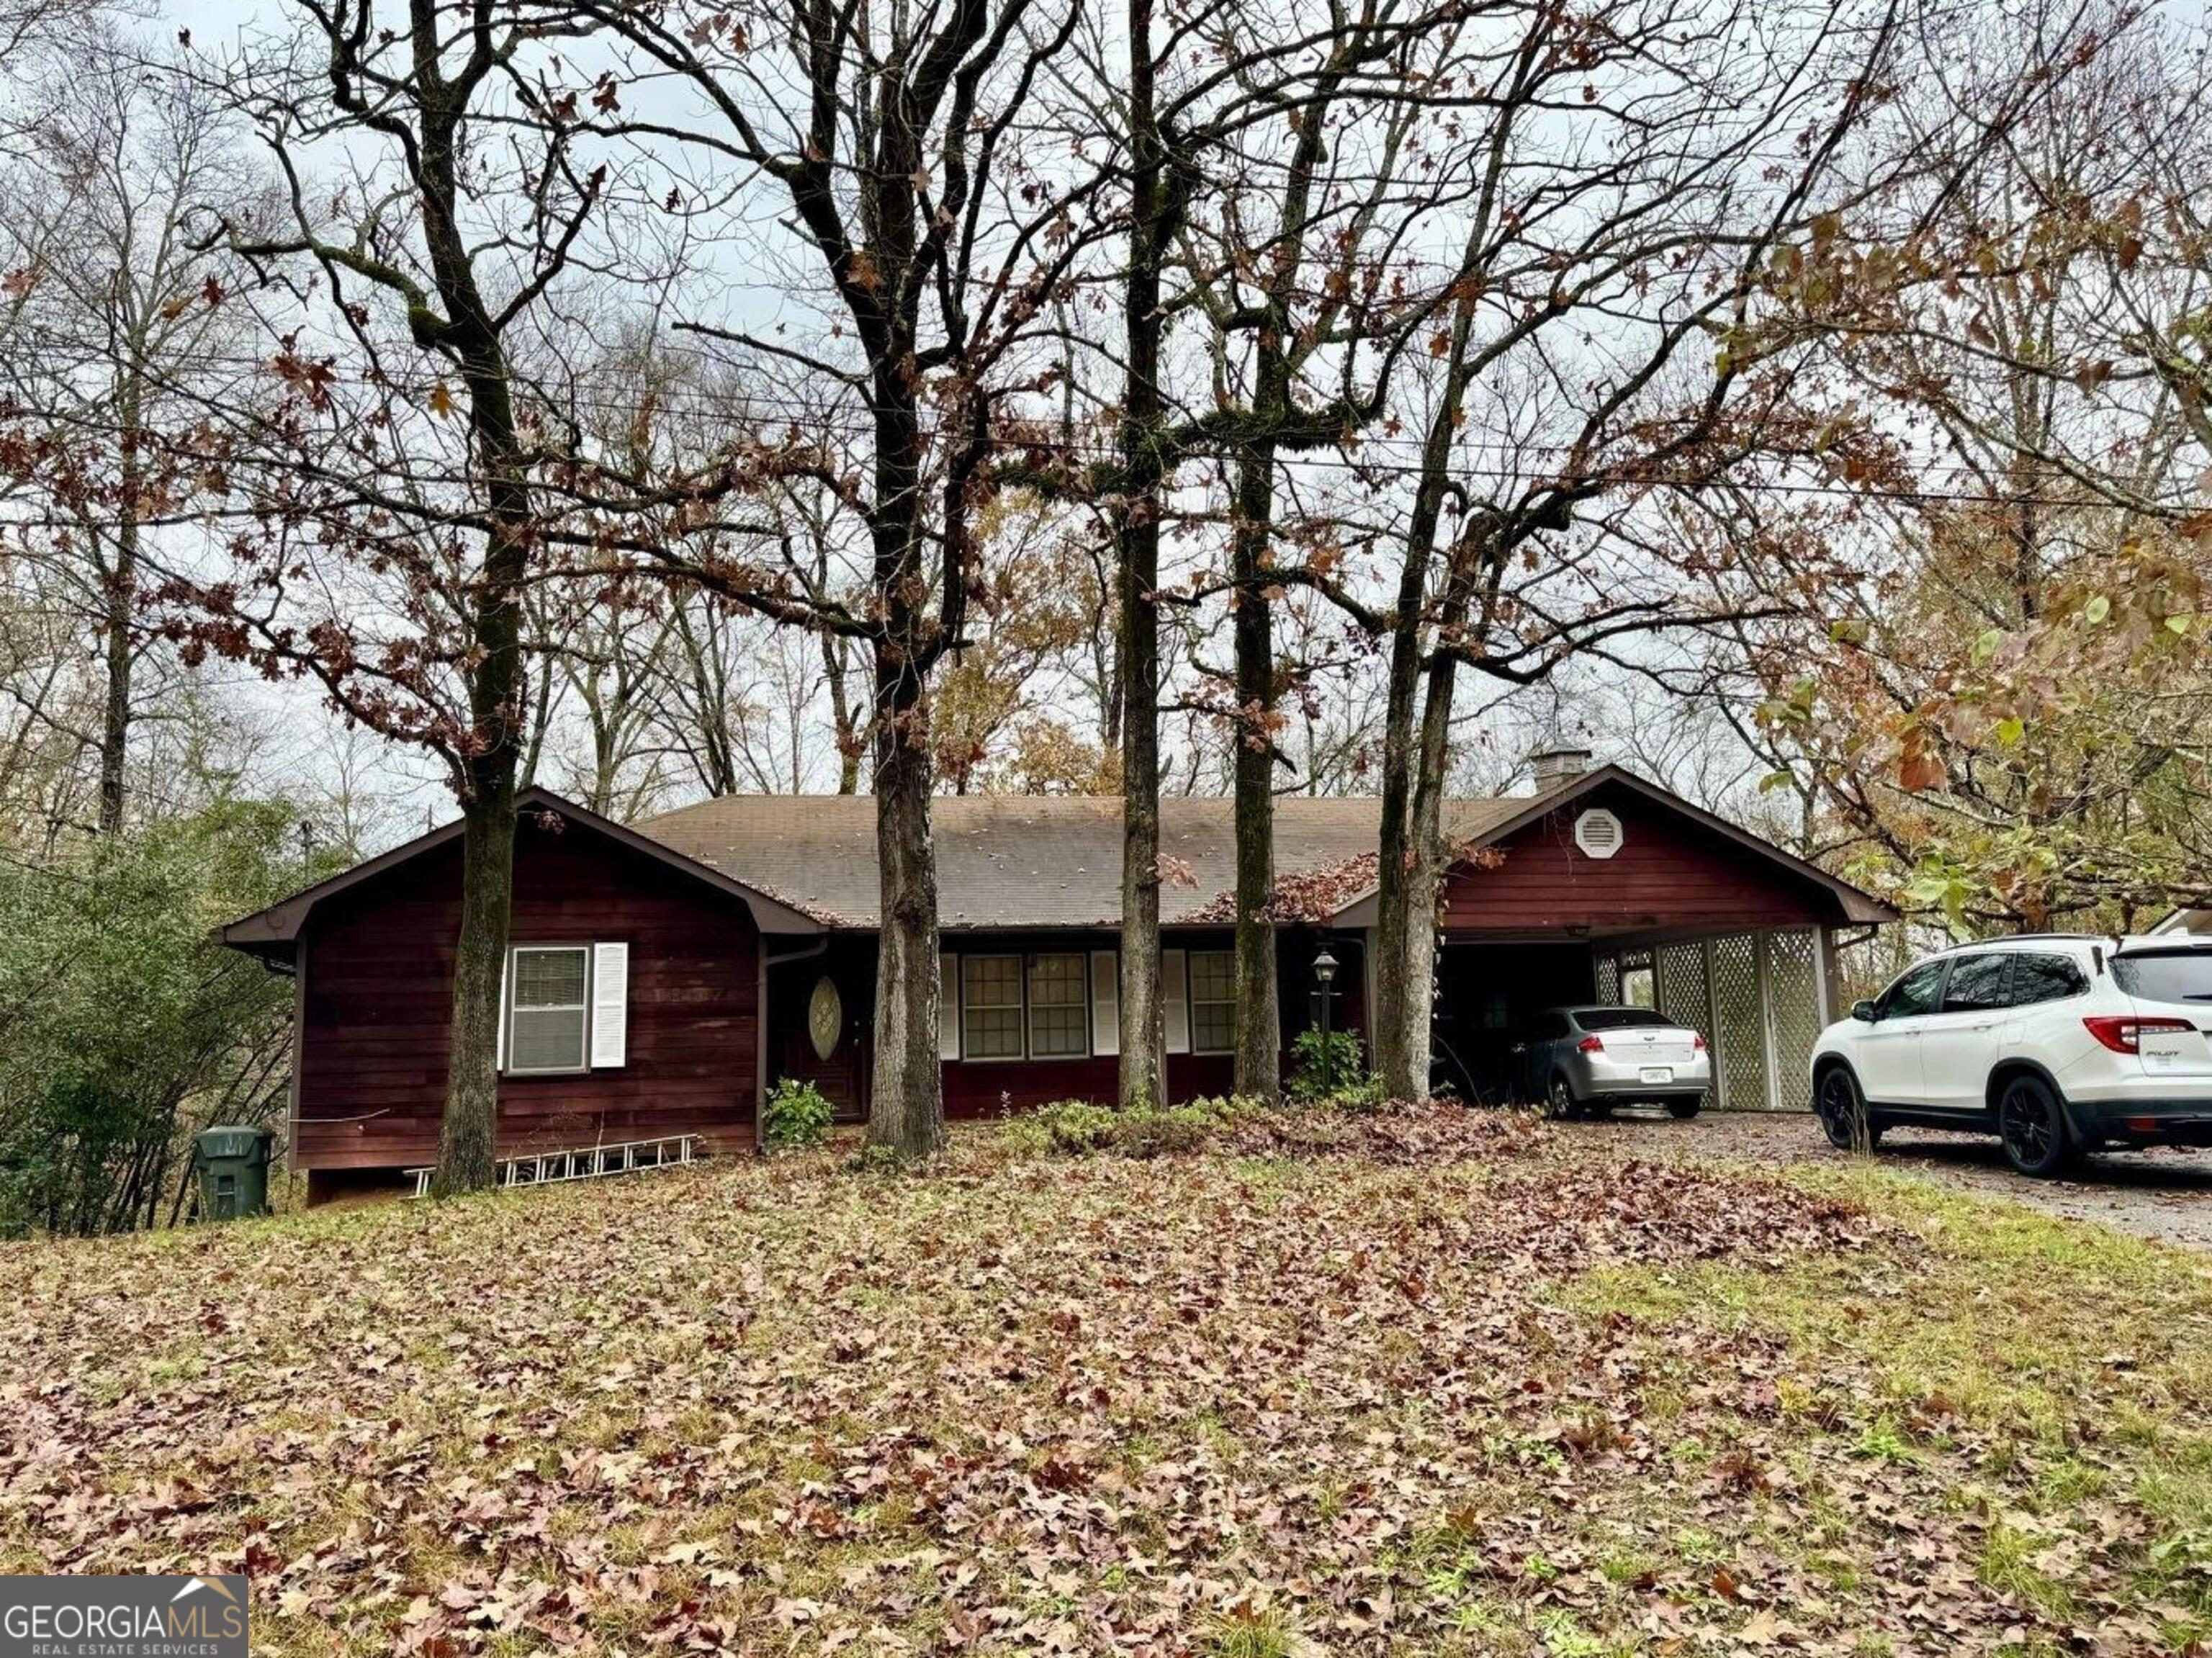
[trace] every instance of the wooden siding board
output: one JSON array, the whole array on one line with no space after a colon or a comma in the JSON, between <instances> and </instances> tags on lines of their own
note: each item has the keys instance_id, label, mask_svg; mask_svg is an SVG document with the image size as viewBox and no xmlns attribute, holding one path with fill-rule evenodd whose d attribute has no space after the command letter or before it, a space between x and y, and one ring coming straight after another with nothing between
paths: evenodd
<instances>
[{"instance_id":1,"label":"wooden siding board","mask_svg":"<svg viewBox=\"0 0 2212 1658\"><path fill-rule=\"evenodd\" d=\"M759 936L744 904L586 830L550 831L526 819L518 838L513 937L517 942L622 940L631 943L628 1064L572 1076L502 1079L500 1109L501 1153L696 1131L720 1151L750 1148L754 1135ZM313 971L301 995L300 1107L294 1132L293 1164L305 1169L400 1167L433 1161L443 1102L451 977L459 919L459 847L433 850L326 902L309 923Z\"/></svg>"}]
</instances>

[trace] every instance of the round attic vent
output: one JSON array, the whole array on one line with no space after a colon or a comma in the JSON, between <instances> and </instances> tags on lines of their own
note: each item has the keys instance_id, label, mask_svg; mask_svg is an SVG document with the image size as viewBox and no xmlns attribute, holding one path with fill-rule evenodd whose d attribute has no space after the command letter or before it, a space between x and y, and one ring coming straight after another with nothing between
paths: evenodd
<instances>
[{"instance_id":1,"label":"round attic vent","mask_svg":"<svg viewBox=\"0 0 2212 1658\"><path fill-rule=\"evenodd\" d=\"M1575 843L1585 855L1594 858L1610 858L1620 850L1624 838L1622 825L1615 814L1607 809L1594 808L1583 811L1576 820L1574 832Z\"/></svg>"}]
</instances>

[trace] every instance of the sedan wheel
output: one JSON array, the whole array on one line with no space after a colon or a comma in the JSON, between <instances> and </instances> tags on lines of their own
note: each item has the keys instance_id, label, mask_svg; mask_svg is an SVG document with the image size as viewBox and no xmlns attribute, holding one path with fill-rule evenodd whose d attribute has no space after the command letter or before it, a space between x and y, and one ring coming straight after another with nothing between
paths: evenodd
<instances>
[{"instance_id":1,"label":"sedan wheel","mask_svg":"<svg viewBox=\"0 0 2212 1658\"><path fill-rule=\"evenodd\" d=\"M2038 1078L2020 1077L2007 1084L2000 1098L1997 1112L2000 1137L2008 1160L2017 1171L2030 1177L2045 1178L2059 1173L2072 1161L2075 1151L2062 1107L2055 1093Z\"/></svg>"},{"instance_id":2,"label":"sedan wheel","mask_svg":"<svg viewBox=\"0 0 2212 1658\"><path fill-rule=\"evenodd\" d=\"M1550 1083L1546 1106L1547 1115L1556 1121L1574 1118L1577 1113L1578 1106L1571 1086L1564 1076L1554 1076Z\"/></svg>"},{"instance_id":3,"label":"sedan wheel","mask_svg":"<svg viewBox=\"0 0 2212 1658\"><path fill-rule=\"evenodd\" d=\"M1880 1138L1881 1126L1872 1120L1853 1076L1838 1065L1828 1070L1822 1078L1816 1109L1829 1143L1838 1149L1873 1149Z\"/></svg>"}]
</instances>

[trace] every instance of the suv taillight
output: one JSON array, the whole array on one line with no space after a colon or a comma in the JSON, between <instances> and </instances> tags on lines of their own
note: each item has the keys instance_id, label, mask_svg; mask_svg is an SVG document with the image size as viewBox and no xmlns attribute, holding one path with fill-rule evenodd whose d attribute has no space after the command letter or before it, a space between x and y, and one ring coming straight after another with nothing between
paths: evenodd
<instances>
[{"instance_id":1,"label":"suv taillight","mask_svg":"<svg viewBox=\"0 0 2212 1658\"><path fill-rule=\"evenodd\" d=\"M1708 1045L1702 1033L1692 1032L1692 1051L1701 1053L1707 1051Z\"/></svg>"},{"instance_id":2,"label":"suv taillight","mask_svg":"<svg viewBox=\"0 0 2212 1658\"><path fill-rule=\"evenodd\" d=\"M2129 1015L2108 1015L2084 1018L2085 1027L2103 1046L2114 1052L2132 1055L2140 1054L2140 1038L2145 1032L2187 1032L2196 1028L2188 1021L2171 1018L2144 1018Z\"/></svg>"},{"instance_id":3,"label":"suv taillight","mask_svg":"<svg viewBox=\"0 0 2212 1658\"><path fill-rule=\"evenodd\" d=\"M1597 1053L1604 1051L1604 1044L1599 1036L1593 1034L1584 1036L1577 1045L1577 1051L1584 1053Z\"/></svg>"}]
</instances>

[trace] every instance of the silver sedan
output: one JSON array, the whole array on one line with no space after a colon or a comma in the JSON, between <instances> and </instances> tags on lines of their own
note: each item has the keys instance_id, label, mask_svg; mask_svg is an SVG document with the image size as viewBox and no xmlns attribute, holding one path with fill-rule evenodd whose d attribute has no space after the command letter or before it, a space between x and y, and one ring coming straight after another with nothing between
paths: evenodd
<instances>
[{"instance_id":1,"label":"silver sedan","mask_svg":"<svg viewBox=\"0 0 2212 1658\"><path fill-rule=\"evenodd\" d=\"M1678 1024L1650 1009L1613 1004L1554 1008L1532 1016L1511 1049L1522 1098L1540 1100L1553 1118L1604 1113L1618 1104L1644 1101L1663 1104L1674 1117L1686 1119L1698 1114L1711 1082L1709 1046L1701 1033Z\"/></svg>"}]
</instances>

